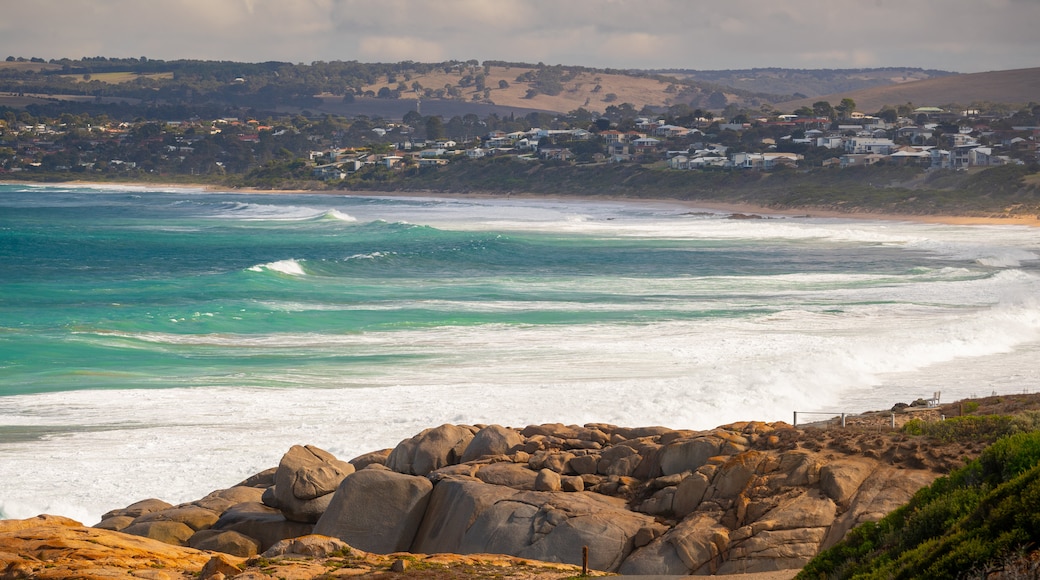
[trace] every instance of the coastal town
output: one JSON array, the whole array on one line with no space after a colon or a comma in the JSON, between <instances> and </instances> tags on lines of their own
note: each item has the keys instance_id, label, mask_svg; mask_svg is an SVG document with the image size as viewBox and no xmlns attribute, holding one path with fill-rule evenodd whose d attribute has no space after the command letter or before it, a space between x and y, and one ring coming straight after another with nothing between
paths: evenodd
<instances>
[{"instance_id":1,"label":"coastal town","mask_svg":"<svg viewBox=\"0 0 1040 580\"><path fill-rule=\"evenodd\" d=\"M626 105L612 106L601 116L581 109L564 116L533 113L523 117L479 119L474 113L445 120L411 111L399 119L290 116L264 119L231 117L208 119L114 121L102 116L63 114L53 119L8 111L0 119L0 173L12 178L30 178L34 175L69 174L72 178L171 176L212 177L246 175L335 182L372 172L419 172L455 163L509 157L522 162L579 165L636 164L662 170L689 171L736 170L768 171L796 168L843 168L884 165L956 170L1037 162L1040 143L1040 106L1000 114L976 109L953 111L937 107L888 107L873 115L858 112L850 98L835 107L824 101L788 114L751 115L747 110L723 119L710 112L681 105L659 114Z\"/></svg>"}]
</instances>

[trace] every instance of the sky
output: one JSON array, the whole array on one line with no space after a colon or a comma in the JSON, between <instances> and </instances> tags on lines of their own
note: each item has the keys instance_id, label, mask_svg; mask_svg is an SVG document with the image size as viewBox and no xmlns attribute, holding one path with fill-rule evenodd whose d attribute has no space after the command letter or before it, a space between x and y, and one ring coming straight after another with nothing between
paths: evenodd
<instances>
[{"instance_id":1,"label":"sky","mask_svg":"<svg viewBox=\"0 0 1040 580\"><path fill-rule=\"evenodd\" d=\"M612 68L717 70L774 67L807 69L833 68L917 67L966 73L1040 67L1040 0L0 0L0 60L9 56L30 58L137 57L166 60L186 59L306 63L337 60L369 62L491 60Z\"/></svg>"}]
</instances>

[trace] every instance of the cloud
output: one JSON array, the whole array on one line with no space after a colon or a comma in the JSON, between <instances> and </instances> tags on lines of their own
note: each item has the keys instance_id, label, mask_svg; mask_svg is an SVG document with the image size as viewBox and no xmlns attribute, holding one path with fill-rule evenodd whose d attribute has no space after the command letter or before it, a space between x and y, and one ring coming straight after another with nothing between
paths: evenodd
<instances>
[{"instance_id":1,"label":"cloud","mask_svg":"<svg viewBox=\"0 0 1040 580\"><path fill-rule=\"evenodd\" d=\"M1040 37L1034 30L1040 19L1040 2L1033 0L977 0L952 4L947 0L729 0L725 2L670 0L294 0L166 0L162 2L126 0L6 0L0 27L0 55L52 58L92 56L147 56L151 58L310 62L316 60L394 61L399 60L489 59L620 68L696 68L921 66L966 72L1040 66Z\"/></svg>"}]
</instances>

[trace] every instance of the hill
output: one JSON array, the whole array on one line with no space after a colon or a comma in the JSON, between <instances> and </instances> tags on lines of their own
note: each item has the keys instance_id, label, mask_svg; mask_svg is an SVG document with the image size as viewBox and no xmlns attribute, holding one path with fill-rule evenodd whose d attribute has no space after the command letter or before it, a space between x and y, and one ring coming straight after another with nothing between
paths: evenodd
<instances>
[{"instance_id":1,"label":"hill","mask_svg":"<svg viewBox=\"0 0 1040 580\"><path fill-rule=\"evenodd\" d=\"M707 82L754 92L781 95L794 95L800 98L808 98L929 79L958 74L946 71L899 67L860 69L803 69L765 68L726 70L707 70L666 69L653 72L693 81Z\"/></svg>"},{"instance_id":2,"label":"hill","mask_svg":"<svg viewBox=\"0 0 1040 580\"><path fill-rule=\"evenodd\" d=\"M836 103L847 97L855 101L859 110L866 112L876 112L886 105L894 106L909 103L919 106L943 106L953 104L964 106L984 102L1022 105L1040 100L1040 68L1010 70L955 75L864 89L841 93L782 102L775 105L780 110L791 111L821 100Z\"/></svg>"}]
</instances>

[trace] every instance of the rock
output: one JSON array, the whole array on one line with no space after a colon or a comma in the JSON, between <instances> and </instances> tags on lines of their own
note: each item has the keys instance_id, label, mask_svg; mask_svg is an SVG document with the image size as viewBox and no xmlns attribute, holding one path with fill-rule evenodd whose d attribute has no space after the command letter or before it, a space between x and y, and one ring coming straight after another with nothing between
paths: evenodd
<instances>
[{"instance_id":1,"label":"rock","mask_svg":"<svg viewBox=\"0 0 1040 580\"><path fill-rule=\"evenodd\" d=\"M488 456L503 455L511 454L523 445L524 439L517 431L497 425L490 425L478 431L469 443L461 457L461 461L465 463Z\"/></svg>"},{"instance_id":2,"label":"rock","mask_svg":"<svg viewBox=\"0 0 1040 580\"><path fill-rule=\"evenodd\" d=\"M676 515L680 517L684 517L697 509L711 484L711 480L703 473L698 471L683 479L676 487L676 492L673 501L673 509Z\"/></svg>"},{"instance_id":3,"label":"rock","mask_svg":"<svg viewBox=\"0 0 1040 580\"><path fill-rule=\"evenodd\" d=\"M477 480L468 478L449 479L437 483L431 495L425 516L413 542L412 551L423 553L460 553L468 531L475 518L499 501L512 497L516 494L516 490L487 484Z\"/></svg>"},{"instance_id":4,"label":"rock","mask_svg":"<svg viewBox=\"0 0 1040 580\"><path fill-rule=\"evenodd\" d=\"M711 498L731 499L743 492L756 473L757 467L763 459L763 455L757 452L748 452L736 455L729 459L719 470L713 479L711 493Z\"/></svg>"},{"instance_id":5,"label":"rock","mask_svg":"<svg viewBox=\"0 0 1040 580\"><path fill-rule=\"evenodd\" d=\"M122 533L145 537L178 546L187 546L187 541L196 531L184 523L173 521L152 521L139 523L135 523L123 529Z\"/></svg>"},{"instance_id":6,"label":"rock","mask_svg":"<svg viewBox=\"0 0 1040 580\"><path fill-rule=\"evenodd\" d=\"M314 528L314 533L338 538L362 550L379 553L388 553L408 550L422 521L433 486L425 477L412 476L390 471L366 469L346 477L340 485L328 508Z\"/></svg>"},{"instance_id":7,"label":"rock","mask_svg":"<svg viewBox=\"0 0 1040 580\"><path fill-rule=\"evenodd\" d=\"M260 543L256 540L238 532L226 530L217 530L209 529L196 532L187 542L188 546L196 549L223 553L245 558L254 556L259 553Z\"/></svg>"},{"instance_id":8,"label":"rock","mask_svg":"<svg viewBox=\"0 0 1040 580\"><path fill-rule=\"evenodd\" d=\"M262 488L254 486L244 486L241 485L226 489L214 491L203 498L190 504L210 510L218 514L222 513L232 506L242 503L257 502L261 501L262 496L266 488ZM272 473L272 486L273 484L273 471Z\"/></svg>"},{"instance_id":9,"label":"rock","mask_svg":"<svg viewBox=\"0 0 1040 580\"><path fill-rule=\"evenodd\" d=\"M847 510L834 521L821 547L823 549L829 548L843 538L847 532L855 526L867 521L876 521L908 502L918 490L934 481L937 475L931 471L898 469L890 466L881 466L868 476L860 485Z\"/></svg>"},{"instance_id":10,"label":"rock","mask_svg":"<svg viewBox=\"0 0 1040 580\"><path fill-rule=\"evenodd\" d=\"M121 531L128 526L132 524L135 518L128 516L113 516L107 518L96 524L93 527L100 529L104 529L112 531Z\"/></svg>"},{"instance_id":11,"label":"rock","mask_svg":"<svg viewBox=\"0 0 1040 580\"><path fill-rule=\"evenodd\" d=\"M819 473L821 490L840 506L847 507L861 484L873 471L876 466L874 462L850 458L829 463L820 468Z\"/></svg>"},{"instance_id":12,"label":"rock","mask_svg":"<svg viewBox=\"0 0 1040 580\"><path fill-rule=\"evenodd\" d=\"M388 457L392 450L390 449L384 449L378 451L367 453L350 460L350 463L355 466L355 470L360 470L372 464L385 465Z\"/></svg>"},{"instance_id":13,"label":"rock","mask_svg":"<svg viewBox=\"0 0 1040 580\"><path fill-rule=\"evenodd\" d=\"M117 516L127 516L136 518L146 514L171 508L173 505L161 500L152 498L140 501L130 505L125 508L110 511L102 516L102 520Z\"/></svg>"},{"instance_id":14,"label":"rock","mask_svg":"<svg viewBox=\"0 0 1040 580\"><path fill-rule=\"evenodd\" d=\"M559 474L549 469L542 469L537 474L534 485L534 489L538 491L559 491L562 486L561 478Z\"/></svg>"},{"instance_id":15,"label":"rock","mask_svg":"<svg viewBox=\"0 0 1040 580\"><path fill-rule=\"evenodd\" d=\"M211 527L219 518L218 514L212 510L189 504L183 506L179 506L160 511L149 513L135 519L134 524L165 521L180 522L190 527L194 532Z\"/></svg>"},{"instance_id":16,"label":"rock","mask_svg":"<svg viewBox=\"0 0 1040 580\"><path fill-rule=\"evenodd\" d=\"M561 479L561 490L567 492L579 492L584 490L585 486L583 478L579 476L563 476Z\"/></svg>"},{"instance_id":17,"label":"rock","mask_svg":"<svg viewBox=\"0 0 1040 580\"><path fill-rule=\"evenodd\" d=\"M721 441L711 437L698 437L693 439L674 442L664 447L660 453L660 467L663 475L670 475L680 473L684 471L693 471L707 463L708 459L719 454L721 447Z\"/></svg>"},{"instance_id":18,"label":"rock","mask_svg":"<svg viewBox=\"0 0 1040 580\"><path fill-rule=\"evenodd\" d=\"M476 473L476 477L486 483L524 490L534 490L536 485L537 473L520 464L510 463L498 463L482 466Z\"/></svg>"},{"instance_id":19,"label":"rock","mask_svg":"<svg viewBox=\"0 0 1040 580\"><path fill-rule=\"evenodd\" d=\"M591 568L603 570L616 569L633 546L633 538L641 528L653 523L653 518L627 510L624 501L587 492L574 493L518 491L467 479L447 479L437 483L426 516L413 545L413 551L425 553L450 552L465 554L482 553L502 553L525 558L581 564L581 546L589 546Z\"/></svg>"},{"instance_id":20,"label":"rock","mask_svg":"<svg viewBox=\"0 0 1040 580\"><path fill-rule=\"evenodd\" d=\"M278 467L273 467L267 469L248 478L237 484L235 487L251 487L265 489L273 485L274 485L274 477Z\"/></svg>"},{"instance_id":21,"label":"rock","mask_svg":"<svg viewBox=\"0 0 1040 580\"><path fill-rule=\"evenodd\" d=\"M466 448L474 436L474 428L466 426L447 425L425 430L419 434L398 444L386 459L386 466L398 473L413 475L425 475L444 466L458 463Z\"/></svg>"},{"instance_id":22,"label":"rock","mask_svg":"<svg viewBox=\"0 0 1040 580\"><path fill-rule=\"evenodd\" d=\"M213 525L213 529L235 531L259 541L261 552L283 539L297 537L311 533L314 526L308 523L287 520L280 510L275 509L260 503L242 503L234 506L223 513L218 521Z\"/></svg>"},{"instance_id":23,"label":"rock","mask_svg":"<svg viewBox=\"0 0 1040 580\"><path fill-rule=\"evenodd\" d=\"M586 474L596 474L597 472L599 457L595 455L573 456L567 463L563 473L579 475Z\"/></svg>"},{"instance_id":24,"label":"rock","mask_svg":"<svg viewBox=\"0 0 1040 580\"><path fill-rule=\"evenodd\" d=\"M343 478L354 472L355 467L351 464L337 459L327 452L316 447L296 445L292 447L282 458L275 474L275 485L263 496L264 504L280 509L288 520L314 524L319 519L331 500L331 494L336 490Z\"/></svg>"},{"instance_id":25,"label":"rock","mask_svg":"<svg viewBox=\"0 0 1040 580\"><path fill-rule=\"evenodd\" d=\"M241 570L235 561L222 554L215 555L204 565L199 574L199 580L217 580L217 578L229 578L239 574Z\"/></svg>"},{"instance_id":26,"label":"rock","mask_svg":"<svg viewBox=\"0 0 1040 580\"><path fill-rule=\"evenodd\" d=\"M319 558L325 558L337 555L346 555L355 553L351 546L339 539L321 535L308 535L297 538L282 540L263 553L264 558L270 558L286 556L301 556Z\"/></svg>"},{"instance_id":27,"label":"rock","mask_svg":"<svg viewBox=\"0 0 1040 580\"><path fill-rule=\"evenodd\" d=\"M212 555L192 549L176 546L151 539L102 529L85 527L71 519L52 516L40 516L25 520L0 520L0 561L6 565L5 576L47 579L72 578L112 578L151 577L158 570L169 571L170 577L189 577L198 573Z\"/></svg>"},{"instance_id":28,"label":"rock","mask_svg":"<svg viewBox=\"0 0 1040 580\"><path fill-rule=\"evenodd\" d=\"M391 565L391 571L397 573L402 573L406 571L408 567L407 561L402 559L396 559Z\"/></svg>"}]
</instances>

